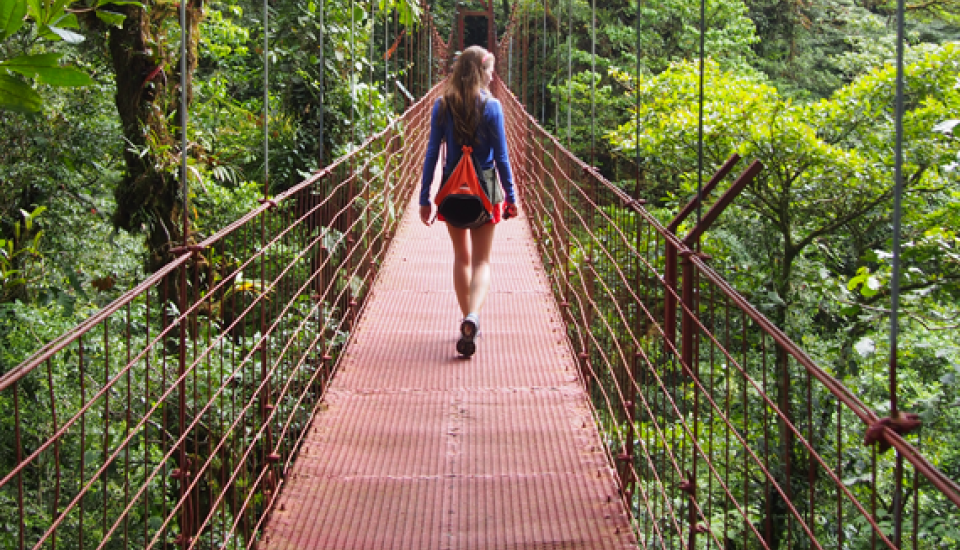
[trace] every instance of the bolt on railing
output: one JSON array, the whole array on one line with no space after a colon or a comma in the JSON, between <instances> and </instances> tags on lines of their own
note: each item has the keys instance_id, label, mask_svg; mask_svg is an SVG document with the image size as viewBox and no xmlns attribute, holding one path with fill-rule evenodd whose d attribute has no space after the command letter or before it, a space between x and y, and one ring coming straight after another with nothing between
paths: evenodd
<instances>
[{"instance_id":1,"label":"bolt on railing","mask_svg":"<svg viewBox=\"0 0 960 550\"><path fill-rule=\"evenodd\" d=\"M504 106L510 151L522 202L563 317L607 447L611 467L617 470L623 497L644 548L914 548L950 545L950 534L936 535L925 524L960 515L960 488L919 453L904 437L917 424L909 417L882 419L808 356L719 276L693 247L702 232L763 166L753 162L685 239L673 233L696 205L688 205L674 223L665 228L642 207L643 201L614 186L545 132L498 79L493 87ZM913 469L902 478L907 498L896 499L897 461L883 449L893 446ZM709 192L740 160L732 157L704 191ZM900 547L895 533L903 533Z\"/></svg>"}]
</instances>

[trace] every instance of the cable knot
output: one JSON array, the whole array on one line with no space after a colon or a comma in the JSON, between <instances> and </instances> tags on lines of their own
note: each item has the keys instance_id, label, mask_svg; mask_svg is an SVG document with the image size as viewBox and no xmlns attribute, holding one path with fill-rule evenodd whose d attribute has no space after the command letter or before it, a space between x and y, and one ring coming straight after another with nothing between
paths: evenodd
<instances>
[{"instance_id":1,"label":"cable knot","mask_svg":"<svg viewBox=\"0 0 960 550\"><path fill-rule=\"evenodd\" d=\"M900 435L904 435L913 432L921 426L922 422L917 413L901 413L894 417L885 417L880 419L875 422L867 429L864 440L864 445L869 446L875 443L879 443L878 449L882 453L887 451L891 446L885 436L885 428L889 427L893 431Z\"/></svg>"},{"instance_id":2,"label":"cable knot","mask_svg":"<svg viewBox=\"0 0 960 550\"><path fill-rule=\"evenodd\" d=\"M679 484L679 489L690 497L696 500L696 482L691 472L687 472L687 478Z\"/></svg>"}]
</instances>

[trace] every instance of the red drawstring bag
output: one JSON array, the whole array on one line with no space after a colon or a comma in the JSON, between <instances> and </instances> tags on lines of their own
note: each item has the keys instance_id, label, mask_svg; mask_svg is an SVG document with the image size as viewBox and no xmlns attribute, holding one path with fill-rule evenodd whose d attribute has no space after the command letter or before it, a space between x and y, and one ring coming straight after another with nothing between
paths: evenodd
<instances>
[{"instance_id":1,"label":"red drawstring bag","mask_svg":"<svg viewBox=\"0 0 960 550\"><path fill-rule=\"evenodd\" d=\"M494 208L486 192L479 182L472 158L472 147L462 146L463 155L450 176L437 194L434 200L439 212L448 224L458 228L470 229L478 227L490 221Z\"/></svg>"}]
</instances>

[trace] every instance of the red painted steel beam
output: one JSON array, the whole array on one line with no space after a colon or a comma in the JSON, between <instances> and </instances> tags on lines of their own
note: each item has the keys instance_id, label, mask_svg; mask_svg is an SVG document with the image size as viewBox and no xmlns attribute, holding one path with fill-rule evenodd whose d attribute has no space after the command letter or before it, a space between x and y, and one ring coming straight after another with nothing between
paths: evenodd
<instances>
[{"instance_id":1,"label":"red painted steel beam","mask_svg":"<svg viewBox=\"0 0 960 550\"><path fill-rule=\"evenodd\" d=\"M666 227L671 233L675 233L680 224L691 214L695 211L700 201L701 197L706 198L713 190L716 186L733 168L739 161L742 157L734 153L718 170L703 188L700 196L695 196Z\"/></svg>"},{"instance_id":2,"label":"red painted steel beam","mask_svg":"<svg viewBox=\"0 0 960 550\"><path fill-rule=\"evenodd\" d=\"M685 237L683 241L686 246L693 247L702 235L716 220L720 215L755 177L764 168L763 164L758 161L754 161L747 169L708 211L697 226Z\"/></svg>"}]
</instances>

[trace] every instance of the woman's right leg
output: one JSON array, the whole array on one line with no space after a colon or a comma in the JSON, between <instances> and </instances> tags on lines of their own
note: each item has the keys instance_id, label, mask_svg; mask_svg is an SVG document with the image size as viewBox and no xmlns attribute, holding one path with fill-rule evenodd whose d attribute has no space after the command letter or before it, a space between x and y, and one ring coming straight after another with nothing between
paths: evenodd
<instances>
[{"instance_id":1,"label":"woman's right leg","mask_svg":"<svg viewBox=\"0 0 960 550\"><path fill-rule=\"evenodd\" d=\"M485 302L491 282L491 271L490 260L496 225L489 223L470 231L471 249L471 273L468 305L469 313L479 314Z\"/></svg>"}]
</instances>

